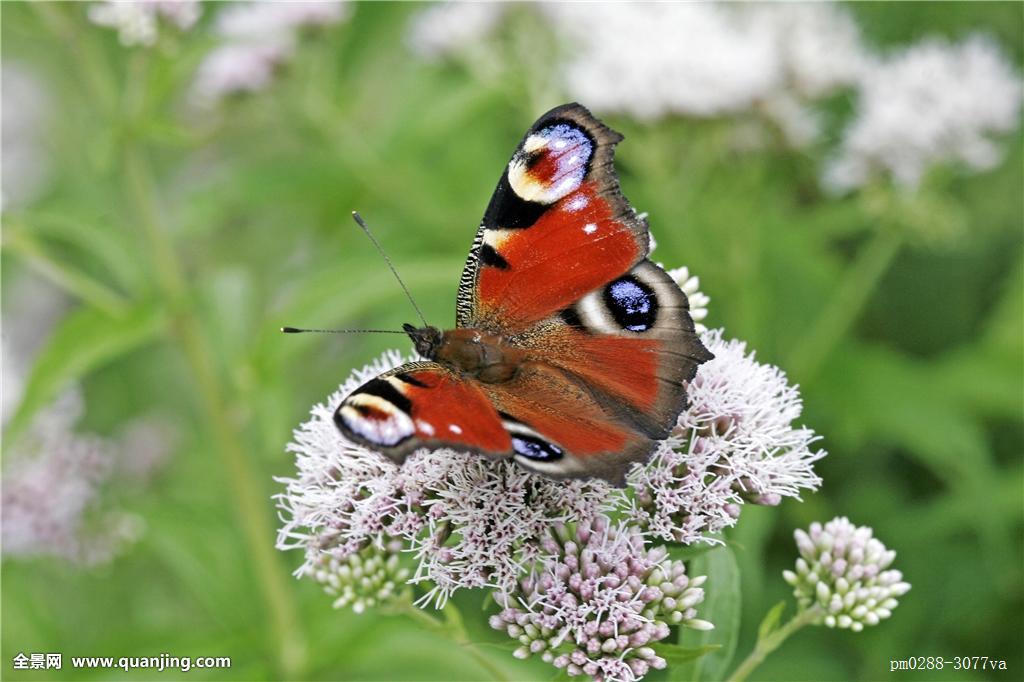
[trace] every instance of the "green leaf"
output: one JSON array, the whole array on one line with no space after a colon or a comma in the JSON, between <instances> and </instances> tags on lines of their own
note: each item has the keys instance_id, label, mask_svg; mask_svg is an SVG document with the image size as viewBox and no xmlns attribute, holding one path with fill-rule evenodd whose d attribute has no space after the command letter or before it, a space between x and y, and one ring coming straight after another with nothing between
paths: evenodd
<instances>
[{"instance_id":1,"label":"green leaf","mask_svg":"<svg viewBox=\"0 0 1024 682\"><path fill-rule=\"evenodd\" d=\"M76 266L69 260L58 255L49 244L35 236L32 232L15 223L6 225L4 244L5 249L18 255L42 275L65 290L68 294L81 300L110 314L121 315L129 301L115 289Z\"/></svg>"},{"instance_id":2,"label":"green leaf","mask_svg":"<svg viewBox=\"0 0 1024 682\"><path fill-rule=\"evenodd\" d=\"M741 601L739 571L734 553L729 546L721 546L692 560L688 565L688 574L692 576L706 575L705 599L697 608L699 618L712 622L716 627L712 631L700 631L683 628L680 638L680 645L686 648L698 648L712 646L716 649L669 672L672 680L716 680L724 678L735 652L739 633Z\"/></svg>"},{"instance_id":3,"label":"green leaf","mask_svg":"<svg viewBox=\"0 0 1024 682\"><path fill-rule=\"evenodd\" d=\"M720 649L720 645L712 644L695 647L686 647L676 644L666 643L660 643L653 646L656 652L660 657L664 658L670 667L674 665L679 665L693 661L705 655Z\"/></svg>"},{"instance_id":4,"label":"green leaf","mask_svg":"<svg viewBox=\"0 0 1024 682\"><path fill-rule=\"evenodd\" d=\"M786 605L786 601L784 600L779 602L769 610L759 626L758 633L758 642L764 639L777 629L781 617L785 610Z\"/></svg>"},{"instance_id":5,"label":"green leaf","mask_svg":"<svg viewBox=\"0 0 1024 682\"><path fill-rule=\"evenodd\" d=\"M18 409L6 429L5 436L11 440L28 424L36 411L48 403L67 385L103 365L150 342L163 331L168 319L162 309L153 303L137 305L122 316L113 316L92 308L81 309L71 314L59 323L38 355L29 377Z\"/></svg>"}]
</instances>

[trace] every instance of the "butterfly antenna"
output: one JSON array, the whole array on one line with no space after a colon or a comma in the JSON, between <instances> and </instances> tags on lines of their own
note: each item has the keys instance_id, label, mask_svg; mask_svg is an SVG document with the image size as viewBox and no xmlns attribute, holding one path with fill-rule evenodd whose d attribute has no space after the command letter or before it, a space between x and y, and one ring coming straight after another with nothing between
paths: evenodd
<instances>
[{"instance_id":1,"label":"butterfly antenna","mask_svg":"<svg viewBox=\"0 0 1024 682\"><path fill-rule=\"evenodd\" d=\"M342 333L380 333L403 334L407 332L395 330L363 329L310 329L285 326L280 328L282 333L296 334L301 333L333 333L337 334Z\"/></svg>"},{"instance_id":2,"label":"butterfly antenna","mask_svg":"<svg viewBox=\"0 0 1024 682\"><path fill-rule=\"evenodd\" d=\"M386 253L380 245L358 212L353 211L352 216L355 221L365 233L378 251L405 293L407 297L419 316L425 328L429 326L423 314Z\"/></svg>"}]
</instances>

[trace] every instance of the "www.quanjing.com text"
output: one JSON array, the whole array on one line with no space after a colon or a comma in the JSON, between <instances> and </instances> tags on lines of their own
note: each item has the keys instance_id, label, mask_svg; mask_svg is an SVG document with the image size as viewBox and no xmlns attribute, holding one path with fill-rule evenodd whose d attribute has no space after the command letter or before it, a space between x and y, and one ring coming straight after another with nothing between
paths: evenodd
<instances>
[{"instance_id":1,"label":"www.quanjing.com text","mask_svg":"<svg viewBox=\"0 0 1024 682\"><path fill-rule=\"evenodd\" d=\"M220 668L225 669L231 667L231 657L184 657L162 654L157 656L89 657L71 657L72 667L77 668L121 669L127 672L139 669L147 669L159 672L166 670L174 670L184 672L197 668Z\"/></svg>"}]
</instances>

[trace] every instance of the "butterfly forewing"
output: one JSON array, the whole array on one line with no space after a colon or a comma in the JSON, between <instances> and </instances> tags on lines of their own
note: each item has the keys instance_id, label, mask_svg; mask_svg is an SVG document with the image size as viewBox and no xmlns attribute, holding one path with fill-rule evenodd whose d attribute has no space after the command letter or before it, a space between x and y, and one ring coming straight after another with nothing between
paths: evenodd
<instances>
[{"instance_id":1,"label":"butterfly forewing","mask_svg":"<svg viewBox=\"0 0 1024 682\"><path fill-rule=\"evenodd\" d=\"M502 333L520 331L566 307L585 294L624 273L644 257L648 248L647 226L622 197L612 164L614 145L623 138L597 120L579 104L560 106L541 117L528 131L506 167L483 218L461 280L457 310L457 324L461 327L479 327Z\"/></svg>"}]
</instances>

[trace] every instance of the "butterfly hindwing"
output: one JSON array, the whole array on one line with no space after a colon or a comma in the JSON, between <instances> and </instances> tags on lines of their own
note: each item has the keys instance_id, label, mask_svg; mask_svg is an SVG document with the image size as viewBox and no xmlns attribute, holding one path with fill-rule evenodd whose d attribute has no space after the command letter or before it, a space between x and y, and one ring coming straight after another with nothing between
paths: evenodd
<instances>
[{"instance_id":1,"label":"butterfly hindwing","mask_svg":"<svg viewBox=\"0 0 1024 682\"><path fill-rule=\"evenodd\" d=\"M613 416L649 438L664 439L685 405L685 383L694 377L697 366L711 357L695 333L685 294L662 268L645 259L628 272L584 296L557 315L511 341L518 346L529 349L529 360L560 368L585 384Z\"/></svg>"},{"instance_id":2,"label":"butterfly hindwing","mask_svg":"<svg viewBox=\"0 0 1024 682\"><path fill-rule=\"evenodd\" d=\"M526 468L554 478L597 476L621 485L628 467L654 449L654 441L638 431L626 420L620 419L584 381L559 367L541 363L526 363L511 381L483 387L492 403L497 406L505 427L513 438L512 456L517 463Z\"/></svg>"},{"instance_id":3,"label":"butterfly hindwing","mask_svg":"<svg viewBox=\"0 0 1024 682\"><path fill-rule=\"evenodd\" d=\"M507 165L487 209L473 245L460 284L457 312L458 327L483 327L493 331L510 332L521 330L563 309L588 292L626 272L648 253L647 225L622 197L613 167L613 148L622 138L577 104L568 104L549 111L530 128Z\"/></svg>"}]
</instances>

